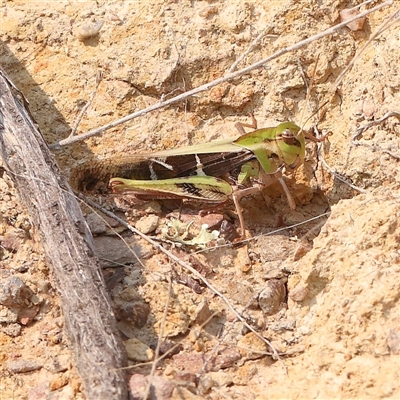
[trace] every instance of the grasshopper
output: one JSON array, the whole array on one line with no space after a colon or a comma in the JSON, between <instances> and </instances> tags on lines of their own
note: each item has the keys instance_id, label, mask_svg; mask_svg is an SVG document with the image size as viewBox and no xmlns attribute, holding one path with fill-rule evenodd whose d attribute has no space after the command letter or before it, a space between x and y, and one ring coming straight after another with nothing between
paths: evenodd
<instances>
[{"instance_id":1,"label":"grasshopper","mask_svg":"<svg viewBox=\"0 0 400 400\"><path fill-rule=\"evenodd\" d=\"M278 179L286 195L290 208L295 209L295 203L282 176L283 170L292 171L303 163L305 155L305 139L301 128L292 122L284 122L275 127L258 129L245 134L243 123L236 125L242 135L237 138L220 140L205 144L200 144L138 156L128 156L101 162L94 166L82 177L82 168L79 180L87 183L92 180L109 179L109 187L115 193L132 193L139 199L169 199L174 198L192 200L215 204L221 204L232 198L239 220L241 237L245 237L245 223L239 202L241 198L260 191ZM253 125L246 125L256 128L256 122L253 117Z\"/></svg>"}]
</instances>

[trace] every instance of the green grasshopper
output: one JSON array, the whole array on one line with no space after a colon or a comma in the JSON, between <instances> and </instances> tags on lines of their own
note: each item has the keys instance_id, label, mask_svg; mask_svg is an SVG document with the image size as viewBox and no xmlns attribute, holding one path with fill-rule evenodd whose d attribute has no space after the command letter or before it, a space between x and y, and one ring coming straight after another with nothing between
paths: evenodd
<instances>
[{"instance_id":1,"label":"green grasshopper","mask_svg":"<svg viewBox=\"0 0 400 400\"><path fill-rule=\"evenodd\" d=\"M93 168L83 180L109 179L109 187L116 193L132 193L139 199L169 199L173 198L193 200L214 204L221 204L232 198L240 223L241 237L245 237L245 223L239 203L241 198L260 191L278 179L286 195L290 208L295 209L295 203L282 176L283 170L292 171L303 163L305 155L305 139L300 127L291 122L284 122L275 127L258 129L246 134L241 123L236 126L242 134L235 140L227 139L170 150L161 151L141 156L127 156L105 162ZM252 126L256 127L254 117Z\"/></svg>"}]
</instances>

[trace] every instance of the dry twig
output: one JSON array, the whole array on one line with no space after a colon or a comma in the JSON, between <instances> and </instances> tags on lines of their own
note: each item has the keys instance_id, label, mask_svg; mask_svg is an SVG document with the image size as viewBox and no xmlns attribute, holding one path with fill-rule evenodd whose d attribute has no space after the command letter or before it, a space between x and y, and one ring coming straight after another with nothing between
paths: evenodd
<instances>
[{"instance_id":1,"label":"dry twig","mask_svg":"<svg viewBox=\"0 0 400 400\"><path fill-rule=\"evenodd\" d=\"M81 121L84 115L92 103L97 93L97 91L102 79L102 75L100 71L96 77L96 85L89 100L84 106L80 112L74 124L71 132L69 136L69 138L73 137L74 136Z\"/></svg>"},{"instance_id":2,"label":"dry twig","mask_svg":"<svg viewBox=\"0 0 400 400\"><path fill-rule=\"evenodd\" d=\"M75 198L31 117L24 97L0 68L0 149L5 168L14 182L22 201L28 209L34 224L40 234L47 262L52 272L54 285L60 293L66 331L75 355L75 362L82 379L84 390L88 398L127 399L128 394L124 375L120 369L126 362L126 357L118 331L107 289L96 258L91 234Z\"/></svg>"},{"instance_id":3,"label":"dry twig","mask_svg":"<svg viewBox=\"0 0 400 400\"><path fill-rule=\"evenodd\" d=\"M377 120L370 122L363 126L358 128L352 137L352 144L355 146L359 145L359 143L355 141L359 139L365 131L374 126L376 126L380 124L390 117L395 117L400 120L400 113L395 111L389 111L391 112L387 112L384 116Z\"/></svg>"},{"instance_id":4,"label":"dry twig","mask_svg":"<svg viewBox=\"0 0 400 400\"><path fill-rule=\"evenodd\" d=\"M230 303L228 299L202 276L197 270L193 268L190 264L183 261L148 236L144 234L114 214L89 199L86 199L89 205L100 210L105 214L119 222L120 224L145 240L162 253L179 265L190 272L201 281L215 294L223 300L228 307L240 321L272 350L272 354L275 359L279 359L279 356L276 350L268 340L260 335L254 328L249 325Z\"/></svg>"},{"instance_id":5,"label":"dry twig","mask_svg":"<svg viewBox=\"0 0 400 400\"><path fill-rule=\"evenodd\" d=\"M339 29L356 20L374 12L382 8L393 4L393 0L389 0L383 3L363 12L352 18L336 25L326 30L276 52L272 55L238 71L230 73L213 81L207 83L163 102L158 103L105 125L89 132L70 138L64 139L49 146L52 149L59 149L64 146L81 141L100 134L107 130L129 121L135 118L185 99L196 94L209 90L213 87L243 75L263 66L267 63L285 54L298 49L312 42L335 32Z\"/></svg>"}]
</instances>

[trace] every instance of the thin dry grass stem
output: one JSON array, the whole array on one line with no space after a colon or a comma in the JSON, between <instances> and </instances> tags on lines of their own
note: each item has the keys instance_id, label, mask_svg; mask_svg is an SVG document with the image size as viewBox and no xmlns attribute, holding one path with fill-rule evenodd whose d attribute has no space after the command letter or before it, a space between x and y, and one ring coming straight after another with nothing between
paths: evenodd
<instances>
[{"instance_id":1,"label":"thin dry grass stem","mask_svg":"<svg viewBox=\"0 0 400 400\"><path fill-rule=\"evenodd\" d=\"M311 97L311 93L314 86L315 76L320 55L319 53L315 62L314 67L311 78L308 83L308 80L306 74L302 65L301 64L300 59L297 59L298 67L303 80L305 84L307 90L306 101L310 114L311 114L304 123L300 122L302 131L305 137L309 139L315 143L323 142L328 136L328 134L324 135L319 135L319 131L316 129L316 125L314 122L314 128L316 135L315 137L307 131L303 130L305 124L325 107L329 102L329 101L324 102L315 112L310 101ZM300 121L302 121L305 113L306 107L304 107L301 114ZM325 109L324 116L326 112Z\"/></svg>"},{"instance_id":2,"label":"thin dry grass stem","mask_svg":"<svg viewBox=\"0 0 400 400\"><path fill-rule=\"evenodd\" d=\"M343 178L329 166L324 157L322 153L322 143L327 136L327 135L319 137L319 132L316 126L314 125L315 139L312 139L310 135L305 134L305 136L316 142L320 142L317 146L317 150L318 160L320 160L323 166L327 169L329 173L335 177L335 178L351 187L353 189L362 193L366 192L365 190L354 185ZM312 90L313 76L308 87L307 88L307 104L311 110L311 106L309 103L311 88ZM300 70L302 74L303 79L307 85L307 81L303 70L300 64ZM315 64L314 75L316 71L316 66ZM298 250L297 248L295 254L296 254ZM326 104L325 103L322 107Z\"/></svg>"},{"instance_id":3,"label":"thin dry grass stem","mask_svg":"<svg viewBox=\"0 0 400 400\"><path fill-rule=\"evenodd\" d=\"M363 6L367 5L367 4L372 2L376 0L367 0L365 1L364 2L353 7L348 9L348 11L352 11Z\"/></svg>"},{"instance_id":4,"label":"thin dry grass stem","mask_svg":"<svg viewBox=\"0 0 400 400\"><path fill-rule=\"evenodd\" d=\"M236 70L237 65L249 54L251 53L256 46L261 40L264 36L275 38L279 36L277 35L266 35L266 32L270 30L272 26L267 26L269 27L264 28L260 34L256 37L243 54L234 62L230 68L229 67L228 73L231 73Z\"/></svg>"},{"instance_id":5,"label":"thin dry grass stem","mask_svg":"<svg viewBox=\"0 0 400 400\"><path fill-rule=\"evenodd\" d=\"M314 41L331 34L345 26L351 22L363 17L385 7L389 6L393 4L393 0L389 0L383 3L363 12L352 18L336 25L328 29L285 48L281 49L270 56L259 61L249 66L235 72L230 73L213 81L207 83L168 100L158 103L105 125L89 132L70 138L64 139L49 146L52 149L59 149L63 146L71 144L100 134L107 130L158 109L165 107L194 95L208 90L222 83L226 82L243 75L263 66L267 63L287 53L297 50L306 45Z\"/></svg>"},{"instance_id":6,"label":"thin dry grass stem","mask_svg":"<svg viewBox=\"0 0 400 400\"><path fill-rule=\"evenodd\" d=\"M140 265L143 269L147 269L139 257L131 248L124 238L114 229L111 226L96 210L96 209L100 211L105 215L108 211L97 203L93 201L86 196L79 192L74 192L74 194L77 199L81 202L87 206L103 220L103 221L125 245L131 252L134 256Z\"/></svg>"},{"instance_id":7,"label":"thin dry grass stem","mask_svg":"<svg viewBox=\"0 0 400 400\"><path fill-rule=\"evenodd\" d=\"M352 145L357 146L361 144L355 141L359 139L365 131L372 127L380 124L390 117L394 117L400 120L400 113L395 111L389 111L391 112L387 112L384 116L377 120L370 122L363 126L358 128L354 134L351 139L352 141Z\"/></svg>"},{"instance_id":8,"label":"thin dry grass stem","mask_svg":"<svg viewBox=\"0 0 400 400\"><path fill-rule=\"evenodd\" d=\"M342 82L344 76L353 66L356 61L362 53L371 43L374 40L381 34L388 29L394 24L400 21L400 9L398 9L387 18L380 26L374 34L372 34L368 41L358 50L356 54L347 66L341 73L335 82L333 88L333 92L336 92L337 88Z\"/></svg>"},{"instance_id":9,"label":"thin dry grass stem","mask_svg":"<svg viewBox=\"0 0 400 400\"><path fill-rule=\"evenodd\" d=\"M141 363L137 363L137 364L121 368L123 370L129 370L142 367L145 366L152 365L156 362L157 364L164 359L178 347L182 343L178 342L164 353L163 354L162 356L155 358L155 360L147 362ZM214 317L218 316L219 312L215 312L204 322L198 327L201 329L209 323ZM159 341L161 341L161 336L159 336ZM194 327L190 330L193 331Z\"/></svg>"},{"instance_id":10,"label":"thin dry grass stem","mask_svg":"<svg viewBox=\"0 0 400 400\"><path fill-rule=\"evenodd\" d=\"M311 218L301 222L292 225L277 229L267 233L262 234L249 238L244 239L235 243L237 245L244 244L258 239L262 237L273 235L303 225L318 219L330 215L330 212L327 212ZM226 244L219 245L205 249L202 249L195 252L192 254L197 254L207 252L226 247L232 247L231 242Z\"/></svg>"},{"instance_id":11,"label":"thin dry grass stem","mask_svg":"<svg viewBox=\"0 0 400 400\"><path fill-rule=\"evenodd\" d=\"M234 323L238 321L238 318L235 318L228 329L225 329L223 334L218 341L211 351L204 363L199 373L199 377L200 376L206 372L206 368L208 364L212 359L228 334L230 332L233 330ZM252 297L248 303L243 307L243 310L239 313L242 317L244 313L257 298L259 294L260 293L258 293L253 296ZM269 356L272 353L268 353Z\"/></svg>"},{"instance_id":12,"label":"thin dry grass stem","mask_svg":"<svg viewBox=\"0 0 400 400\"><path fill-rule=\"evenodd\" d=\"M306 87L306 103L309 107L311 114L312 112L311 108L309 104L310 85L307 78L306 74L299 58L297 58L297 62L298 68L304 83ZM305 111L304 107L300 116L299 122L302 129L303 131L303 128L302 123Z\"/></svg>"},{"instance_id":13,"label":"thin dry grass stem","mask_svg":"<svg viewBox=\"0 0 400 400\"><path fill-rule=\"evenodd\" d=\"M319 143L317 147L317 151L318 159L322 164L327 171L338 180L343 183L347 185L354 190L355 190L361 193L368 193L368 191L353 184L344 178L331 168L327 162L326 161L322 153L322 143Z\"/></svg>"},{"instance_id":14,"label":"thin dry grass stem","mask_svg":"<svg viewBox=\"0 0 400 400\"><path fill-rule=\"evenodd\" d=\"M73 193L64 189L61 189L68 193L74 196L78 201L86 205L92 211L98 215L108 227L108 228L114 232L116 236L118 236L125 245L132 253L142 268L147 269L139 257L131 248L124 238L108 223L108 221L103 218L96 210L100 210L104 215L110 212L104 208L97 203L93 201L83 194L79 192L73 191ZM25 178L29 181L29 180L38 179L33 177L15 173L5 169L3 170L8 174L12 173L13 175ZM114 217L119 218L112 213L111 218L115 219Z\"/></svg>"},{"instance_id":15,"label":"thin dry grass stem","mask_svg":"<svg viewBox=\"0 0 400 400\"><path fill-rule=\"evenodd\" d=\"M206 368L209 362L211 362L219 347L223 344L225 339L229 333L234 329L234 323L240 320L236 317L231 323L231 325L228 329L224 330L224 334L222 335L220 339L211 351L198 375L200 376L208 370ZM264 289L262 288L259 292L254 294L250 300L244 306L241 312L240 311L240 316L243 316L244 313L258 297ZM267 352L262 352L262 354L268 356L272 356L276 361L275 353ZM288 355L288 352L277 352L279 356L283 356ZM287 370L286 366L281 358L278 359L281 361L285 370ZM249 349L250 352L254 350Z\"/></svg>"},{"instance_id":16,"label":"thin dry grass stem","mask_svg":"<svg viewBox=\"0 0 400 400\"><path fill-rule=\"evenodd\" d=\"M199 377L200 377L205 373L207 369L206 368L208 364L212 359L216 353L222 342L222 340L219 340L215 346L213 348L203 364L202 368L200 370L197 375ZM201 329L209 323L212 319L213 318L218 315L218 312L214 312L200 327L200 329Z\"/></svg>"},{"instance_id":17,"label":"thin dry grass stem","mask_svg":"<svg viewBox=\"0 0 400 400\"><path fill-rule=\"evenodd\" d=\"M361 127L357 128L351 139L351 144L348 151L347 156L347 162L349 161L351 150L352 152L353 147L360 147L362 146L372 150L373 151L378 151L389 155L399 161L400 156L394 153L388 149L382 149L379 145L375 144L371 144L363 143L358 141L362 136L365 131L374 126L379 125L387 119L391 117L394 117L400 120L400 113L395 111L389 111L384 116L377 120L372 121Z\"/></svg>"},{"instance_id":18,"label":"thin dry grass stem","mask_svg":"<svg viewBox=\"0 0 400 400\"><path fill-rule=\"evenodd\" d=\"M342 177L335 171L331 168L324 158L322 153L320 149L320 147L318 147L318 157L325 169L338 180L347 185L354 190L355 190L361 193L368 193L368 191L353 184Z\"/></svg>"},{"instance_id":19,"label":"thin dry grass stem","mask_svg":"<svg viewBox=\"0 0 400 400\"><path fill-rule=\"evenodd\" d=\"M358 143L357 143L356 147L361 147L361 146L365 147L369 149L373 152L379 152L382 154L387 154L393 158L397 160L399 160L400 159L400 155L398 154L393 153L390 149L385 149L376 144ZM350 153L351 147L348 153L348 157L350 154Z\"/></svg>"},{"instance_id":20,"label":"thin dry grass stem","mask_svg":"<svg viewBox=\"0 0 400 400\"><path fill-rule=\"evenodd\" d=\"M314 114L310 101L311 95L312 90L314 86L314 77L316 72L319 59L319 54L318 53L314 66L313 72L311 77L308 82L308 80L306 74L299 58L297 58L297 62L299 70L303 80L306 87L306 104L308 107L311 114ZM304 107L301 114L300 119L300 124L303 124L302 123L306 109L306 107Z\"/></svg>"},{"instance_id":21,"label":"thin dry grass stem","mask_svg":"<svg viewBox=\"0 0 400 400\"><path fill-rule=\"evenodd\" d=\"M99 70L96 76L96 86L89 100L82 109L79 114L74 124L71 132L69 136L67 137L69 138L73 137L75 135L79 125L84 115L92 103L97 93L98 89L99 86L102 80L102 74Z\"/></svg>"},{"instance_id":22,"label":"thin dry grass stem","mask_svg":"<svg viewBox=\"0 0 400 400\"><path fill-rule=\"evenodd\" d=\"M170 259L182 267L190 272L199 279L215 294L223 300L228 307L241 322L262 341L267 344L272 351L273 357L279 358L277 351L267 339L263 337L250 325L246 322L231 304L229 300L219 291L212 285L196 270L188 263L184 262L172 253L163 247L154 240L148 236L139 231L135 228L113 213L105 209L96 203L88 199L90 205L100 210L105 214L119 222L120 224L148 242L156 249L163 253Z\"/></svg>"},{"instance_id":23,"label":"thin dry grass stem","mask_svg":"<svg viewBox=\"0 0 400 400\"><path fill-rule=\"evenodd\" d=\"M400 155L396 154L391 151L387 149L380 149L382 154L387 154L393 158L397 160L400 160Z\"/></svg>"},{"instance_id":24,"label":"thin dry grass stem","mask_svg":"<svg viewBox=\"0 0 400 400\"><path fill-rule=\"evenodd\" d=\"M301 348L303 349L295 349L289 350L286 352L279 352L277 353L281 356L288 356L296 354L300 354L304 352L305 350L305 348ZM253 353L267 356L270 355L268 352L259 351L255 349L252 349L238 346L239 349L244 349L242 350L248 351Z\"/></svg>"},{"instance_id":25,"label":"thin dry grass stem","mask_svg":"<svg viewBox=\"0 0 400 400\"><path fill-rule=\"evenodd\" d=\"M210 352L205 361L200 371L199 370L198 376L200 377L206 373L208 364L210 363L220 347L223 342L222 338L221 340L218 340L218 341Z\"/></svg>"},{"instance_id":26,"label":"thin dry grass stem","mask_svg":"<svg viewBox=\"0 0 400 400\"><path fill-rule=\"evenodd\" d=\"M134 369L151 365L155 362L153 361L155 360L151 361L139 363L125 367L119 368L122 370L130 370ZM169 354L173 352L179 345L180 347L180 343L178 343L172 347L168 350L161 356L156 360L157 362L158 363L164 359L169 356Z\"/></svg>"},{"instance_id":27,"label":"thin dry grass stem","mask_svg":"<svg viewBox=\"0 0 400 400\"><path fill-rule=\"evenodd\" d=\"M292 259L293 259L294 262L297 258L298 253L302 245L301 244L306 238L312 234L314 234L324 225L326 221L322 221L310 229L303 235L299 238L299 243L296 247L294 251Z\"/></svg>"},{"instance_id":28,"label":"thin dry grass stem","mask_svg":"<svg viewBox=\"0 0 400 400\"><path fill-rule=\"evenodd\" d=\"M329 136L327 134L321 137L315 123L313 128L316 136L313 136L307 132L304 132L304 135L313 141L317 143L317 150L318 160L320 160L323 166L327 169L329 173L335 177L335 178L349 186L353 189L364 194L367 191L354 185L342 177L329 166L324 157L322 153L322 142ZM311 93L313 86L314 82L314 78L316 71L319 55L318 56L314 68L312 76L308 85L307 83L307 79L304 71L301 65L299 59L298 62L300 71L307 88L307 93L306 102L309 108L310 112L313 112L312 107L310 103ZM299 245L295 252L295 256L299 249ZM320 108L325 106L327 103L326 101ZM318 113L320 109L317 110Z\"/></svg>"}]
</instances>

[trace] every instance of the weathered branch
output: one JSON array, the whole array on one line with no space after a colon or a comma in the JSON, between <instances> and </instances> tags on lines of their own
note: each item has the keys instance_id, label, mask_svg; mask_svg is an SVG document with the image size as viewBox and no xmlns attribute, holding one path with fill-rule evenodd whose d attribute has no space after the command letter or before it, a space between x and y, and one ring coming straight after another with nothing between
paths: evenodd
<instances>
[{"instance_id":1,"label":"weathered branch","mask_svg":"<svg viewBox=\"0 0 400 400\"><path fill-rule=\"evenodd\" d=\"M7 77L4 71L0 69L0 145L4 166L14 181L20 197L28 210L35 227L39 231L48 263L51 269L56 287L60 294L66 331L74 352L76 365L83 382L85 395L90 399L127 399L127 390L124 373L119 369L125 365L125 355L99 265L94 253L92 237L73 193L66 180L62 175L40 133L37 129L26 106L26 100Z\"/></svg>"}]
</instances>

